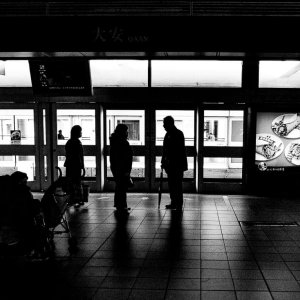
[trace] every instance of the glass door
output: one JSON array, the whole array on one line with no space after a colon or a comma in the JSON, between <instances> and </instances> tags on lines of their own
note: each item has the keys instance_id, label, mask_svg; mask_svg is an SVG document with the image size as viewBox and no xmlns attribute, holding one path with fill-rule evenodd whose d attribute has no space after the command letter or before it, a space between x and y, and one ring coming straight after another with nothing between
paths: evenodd
<instances>
[{"instance_id":1,"label":"glass door","mask_svg":"<svg viewBox=\"0 0 300 300\"><path fill-rule=\"evenodd\" d=\"M203 130L203 151L198 151L203 153L203 181L201 184L204 192L209 191L213 188L220 187L228 187L234 183L236 185L242 187L243 177L243 159L244 135L244 109L221 110L215 109L204 109Z\"/></svg>"},{"instance_id":2,"label":"glass door","mask_svg":"<svg viewBox=\"0 0 300 300\"><path fill-rule=\"evenodd\" d=\"M28 177L28 185L34 190L40 190L40 167L39 154L40 138L38 134L40 125L38 121L38 110L36 106L32 105L20 105L14 104L14 109L11 108L11 105L0 105L0 175L11 175L13 172L18 171L25 172Z\"/></svg>"},{"instance_id":3,"label":"glass door","mask_svg":"<svg viewBox=\"0 0 300 300\"><path fill-rule=\"evenodd\" d=\"M244 120L243 116L239 115L238 111L237 113L234 117L229 119L229 146L243 147L243 136ZM242 170L243 163L242 162L242 158L234 157L236 158L230 158L229 163L229 168Z\"/></svg>"},{"instance_id":4,"label":"glass door","mask_svg":"<svg viewBox=\"0 0 300 300\"><path fill-rule=\"evenodd\" d=\"M175 120L175 125L184 132L186 148L188 159L188 171L185 172L183 186L185 190L190 192L195 191L195 110L156 110L152 108L134 109L130 110L122 109L109 109L105 110L105 118L106 132L105 161L106 165L105 170L105 190L113 191L114 187L113 177L110 170L109 153L109 137L114 130L118 123L122 123L127 125L129 130L128 140L133 150L133 165L131 174L134 180L135 184L134 188L129 189L132 191L157 192L160 174L163 140L166 132L163 127L163 118L171 114ZM167 180L165 173L164 188L167 188Z\"/></svg>"},{"instance_id":5,"label":"glass door","mask_svg":"<svg viewBox=\"0 0 300 300\"><path fill-rule=\"evenodd\" d=\"M166 132L163 126L163 119L167 116L172 116L174 119L176 127L183 132L185 139L185 144L188 163L188 170L184 172L183 189L186 192L195 192L195 152L195 110L182 109L182 110L177 109L175 110L159 110L161 109L155 111L155 150L153 156L154 161L155 159L155 172L153 172L154 176L152 178L152 185L154 190L157 190L161 167L161 160L163 148L163 142ZM165 180L162 188L167 189L167 175L164 173Z\"/></svg>"},{"instance_id":6,"label":"glass door","mask_svg":"<svg viewBox=\"0 0 300 300\"><path fill-rule=\"evenodd\" d=\"M82 136L80 139L83 146L84 156L85 174L84 181L88 182L92 190L99 190L100 183L99 182L99 175L97 171L97 161L100 151L97 147L99 147L99 135L96 127L96 123L100 124L100 122L96 122L96 118L98 121L99 114L97 113L98 109L94 104L57 104L53 106L52 120L50 120L51 132L50 147L49 156L51 163L50 167L52 175L52 181L57 179L58 173L55 167L58 166L62 172L62 176L66 176L66 171L64 166L65 158L65 145L70 137L71 128L75 125L80 125L82 128Z\"/></svg>"},{"instance_id":7,"label":"glass door","mask_svg":"<svg viewBox=\"0 0 300 300\"><path fill-rule=\"evenodd\" d=\"M106 128L105 135L105 170L104 175L106 180L104 186L105 190L114 190L114 181L110 166L110 159L109 155L110 147L110 137L118 124L126 124L128 127L128 141L132 148L133 152L133 161L131 175L136 185L130 191L143 191L148 190L149 183L148 168L146 165L148 165L149 161L148 140L146 143L145 131L146 133L145 114L145 110L134 109L130 110L122 109L107 109L105 112L105 124Z\"/></svg>"}]
</instances>

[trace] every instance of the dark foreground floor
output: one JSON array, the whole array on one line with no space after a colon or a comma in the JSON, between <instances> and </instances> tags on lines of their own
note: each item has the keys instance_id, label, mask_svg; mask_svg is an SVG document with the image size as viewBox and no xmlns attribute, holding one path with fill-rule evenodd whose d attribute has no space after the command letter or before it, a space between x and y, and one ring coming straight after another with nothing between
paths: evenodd
<instances>
[{"instance_id":1,"label":"dark foreground floor","mask_svg":"<svg viewBox=\"0 0 300 300\"><path fill-rule=\"evenodd\" d=\"M133 210L127 218L115 215L112 205L113 194L91 194L89 203L78 209L71 208L69 214L72 231L79 241L79 251L71 256L68 251L67 235L63 235L55 237L56 249L55 258L51 261L30 263L23 258L12 257L1 260L0 299L144 299L206 300L249 299L253 300L268 299L300 299L300 227L285 222L300 222L300 199L272 198L248 196L200 195L185 194L184 210L182 214L164 209L169 197L164 193L161 209L157 210L157 194L128 194L128 203ZM256 226L240 223L244 221L258 221L263 223Z\"/></svg>"}]
</instances>

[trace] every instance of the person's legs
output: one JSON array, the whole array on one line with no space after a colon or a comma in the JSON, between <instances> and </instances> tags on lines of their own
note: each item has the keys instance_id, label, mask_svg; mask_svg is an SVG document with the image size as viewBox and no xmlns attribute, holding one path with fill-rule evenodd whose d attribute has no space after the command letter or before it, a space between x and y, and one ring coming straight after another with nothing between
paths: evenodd
<instances>
[{"instance_id":1,"label":"person's legs","mask_svg":"<svg viewBox=\"0 0 300 300\"><path fill-rule=\"evenodd\" d=\"M176 204L175 202L176 200L176 182L175 178L174 173L168 173L168 183L169 191L171 202L170 204L165 207L170 208L175 208Z\"/></svg>"},{"instance_id":2,"label":"person's legs","mask_svg":"<svg viewBox=\"0 0 300 300\"><path fill-rule=\"evenodd\" d=\"M81 189L81 169L75 168L67 168L66 171L66 176L71 184L70 192L72 201L75 205L83 204L83 201Z\"/></svg>"},{"instance_id":3,"label":"person's legs","mask_svg":"<svg viewBox=\"0 0 300 300\"><path fill-rule=\"evenodd\" d=\"M171 205L166 208L177 208L181 209L182 208L183 200L182 181L183 177L183 174L184 173L176 171L178 172L173 172L168 174L168 180L169 190L171 201Z\"/></svg>"},{"instance_id":4,"label":"person's legs","mask_svg":"<svg viewBox=\"0 0 300 300\"><path fill-rule=\"evenodd\" d=\"M174 191L175 195L175 205L177 209L182 209L183 201L183 190L182 188L183 174L182 172L178 172L175 177L175 181L174 185L175 185Z\"/></svg>"},{"instance_id":5,"label":"person's legs","mask_svg":"<svg viewBox=\"0 0 300 300\"><path fill-rule=\"evenodd\" d=\"M116 182L115 188L114 205L116 208L117 209L126 209L127 207L127 194L126 196L127 188L127 182L124 178L118 177L119 178L115 178L115 184Z\"/></svg>"}]
</instances>

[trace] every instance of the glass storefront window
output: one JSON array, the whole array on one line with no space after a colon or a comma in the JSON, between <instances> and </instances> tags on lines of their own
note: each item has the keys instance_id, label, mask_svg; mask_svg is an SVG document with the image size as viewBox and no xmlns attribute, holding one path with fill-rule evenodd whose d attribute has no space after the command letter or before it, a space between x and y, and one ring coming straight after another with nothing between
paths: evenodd
<instances>
[{"instance_id":1,"label":"glass storefront window","mask_svg":"<svg viewBox=\"0 0 300 300\"><path fill-rule=\"evenodd\" d=\"M47 156L44 156L44 171L45 181L49 180L48 179L47 163Z\"/></svg>"},{"instance_id":2,"label":"glass storefront window","mask_svg":"<svg viewBox=\"0 0 300 300\"><path fill-rule=\"evenodd\" d=\"M175 126L182 131L185 137L185 146L194 146L195 142L194 132L195 116L194 111L190 110L157 110L156 113L156 146L163 145L163 140L166 132L163 126L163 121L164 117L171 115L175 121Z\"/></svg>"},{"instance_id":3,"label":"glass storefront window","mask_svg":"<svg viewBox=\"0 0 300 300\"><path fill-rule=\"evenodd\" d=\"M203 178L206 179L242 179L242 158L237 158L217 157L205 157L204 159L203 174Z\"/></svg>"},{"instance_id":4,"label":"glass storefront window","mask_svg":"<svg viewBox=\"0 0 300 300\"><path fill-rule=\"evenodd\" d=\"M90 60L91 78L93 87L148 87L148 60Z\"/></svg>"},{"instance_id":5,"label":"glass storefront window","mask_svg":"<svg viewBox=\"0 0 300 300\"><path fill-rule=\"evenodd\" d=\"M66 156L58 156L58 166L61 170L62 172L62 176L65 177L66 175L66 168L64 167L65 157ZM59 176L59 171L57 175Z\"/></svg>"},{"instance_id":6,"label":"glass storefront window","mask_svg":"<svg viewBox=\"0 0 300 300\"><path fill-rule=\"evenodd\" d=\"M17 145L34 145L34 113L33 109L0 109L0 144L4 145L8 145L12 144Z\"/></svg>"},{"instance_id":7,"label":"glass storefront window","mask_svg":"<svg viewBox=\"0 0 300 300\"><path fill-rule=\"evenodd\" d=\"M133 156L133 161L132 166L131 177L136 178L145 178L145 157L139 156ZM113 176L110 167L110 159L108 155L107 158L107 178L112 178Z\"/></svg>"},{"instance_id":8,"label":"glass storefront window","mask_svg":"<svg viewBox=\"0 0 300 300\"><path fill-rule=\"evenodd\" d=\"M67 141L70 137L70 133L71 129L74 125L80 125L82 128L82 134L81 141L83 145L95 145L95 111L93 110L81 109L83 110L73 109L58 109L57 112L57 131L58 129L57 138L57 145L65 145ZM60 129L62 134L63 138L58 135Z\"/></svg>"},{"instance_id":9,"label":"glass storefront window","mask_svg":"<svg viewBox=\"0 0 300 300\"><path fill-rule=\"evenodd\" d=\"M300 88L300 61L259 61L259 87L262 88Z\"/></svg>"},{"instance_id":10,"label":"glass storefront window","mask_svg":"<svg viewBox=\"0 0 300 300\"><path fill-rule=\"evenodd\" d=\"M155 87L215 87L241 87L242 61L224 61L210 60L206 61L186 60L151 60L152 72L152 86Z\"/></svg>"},{"instance_id":11,"label":"glass storefront window","mask_svg":"<svg viewBox=\"0 0 300 300\"><path fill-rule=\"evenodd\" d=\"M131 145L145 145L145 114L143 110L106 110L106 121L107 145L111 144L110 143L109 138L114 131L117 125L121 123L128 125L128 140Z\"/></svg>"},{"instance_id":12,"label":"glass storefront window","mask_svg":"<svg viewBox=\"0 0 300 300\"><path fill-rule=\"evenodd\" d=\"M96 157L94 156L84 156L85 173L85 177L89 177L88 178L92 177L96 177ZM65 157L66 156L58 156L58 166L62 171L62 176L66 176L66 168L64 167Z\"/></svg>"},{"instance_id":13,"label":"glass storefront window","mask_svg":"<svg viewBox=\"0 0 300 300\"><path fill-rule=\"evenodd\" d=\"M184 178L194 178L194 157L187 157L188 163L188 170L184 172ZM155 167L155 174L156 178L158 178L160 177L161 167L161 156L157 156L156 158ZM164 172L164 177L168 178L165 172L165 171Z\"/></svg>"},{"instance_id":14,"label":"glass storefront window","mask_svg":"<svg viewBox=\"0 0 300 300\"><path fill-rule=\"evenodd\" d=\"M35 179L35 157L33 156L21 156L13 155L11 156L0 156L0 176L5 175L10 175L16 171L20 171L26 173L28 177L28 181L34 181Z\"/></svg>"},{"instance_id":15,"label":"glass storefront window","mask_svg":"<svg viewBox=\"0 0 300 300\"><path fill-rule=\"evenodd\" d=\"M2 71L2 75L4 75L5 76L0 76L0 87L32 87L31 77L30 73L29 64L27 60L6 60L4 61L0 61L1 62L0 66Z\"/></svg>"},{"instance_id":16,"label":"glass storefront window","mask_svg":"<svg viewBox=\"0 0 300 300\"><path fill-rule=\"evenodd\" d=\"M214 110L204 110L204 146L218 146L222 147L227 146L236 146L243 147L243 123L244 115L243 111L236 111Z\"/></svg>"}]
</instances>

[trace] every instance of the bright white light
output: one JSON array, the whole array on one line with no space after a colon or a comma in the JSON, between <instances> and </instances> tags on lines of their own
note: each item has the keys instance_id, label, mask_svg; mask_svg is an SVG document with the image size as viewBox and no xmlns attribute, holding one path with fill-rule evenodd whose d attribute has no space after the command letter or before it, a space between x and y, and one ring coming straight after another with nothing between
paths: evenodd
<instances>
[{"instance_id":1,"label":"bright white light","mask_svg":"<svg viewBox=\"0 0 300 300\"><path fill-rule=\"evenodd\" d=\"M0 76L0 87L32 87L30 72L29 68L29 64L27 60L8 60L6 61L5 62L5 76ZM1 63L0 65L0 70L1 68Z\"/></svg>"},{"instance_id":2,"label":"bright white light","mask_svg":"<svg viewBox=\"0 0 300 300\"><path fill-rule=\"evenodd\" d=\"M90 60L90 66L92 83L93 87L105 87L111 86L120 87L124 86L139 87L144 87L148 85L148 61L142 60Z\"/></svg>"},{"instance_id":3,"label":"bright white light","mask_svg":"<svg viewBox=\"0 0 300 300\"><path fill-rule=\"evenodd\" d=\"M4 61L0 61L0 75L3 75L4 77L5 73L5 65Z\"/></svg>"},{"instance_id":4,"label":"bright white light","mask_svg":"<svg viewBox=\"0 0 300 300\"><path fill-rule=\"evenodd\" d=\"M165 86L210 87L241 87L241 83L242 61L199 61L179 60L152 60L152 86Z\"/></svg>"},{"instance_id":5,"label":"bright white light","mask_svg":"<svg viewBox=\"0 0 300 300\"><path fill-rule=\"evenodd\" d=\"M259 66L259 87L266 88L300 88L300 61L260 61Z\"/></svg>"}]
</instances>

